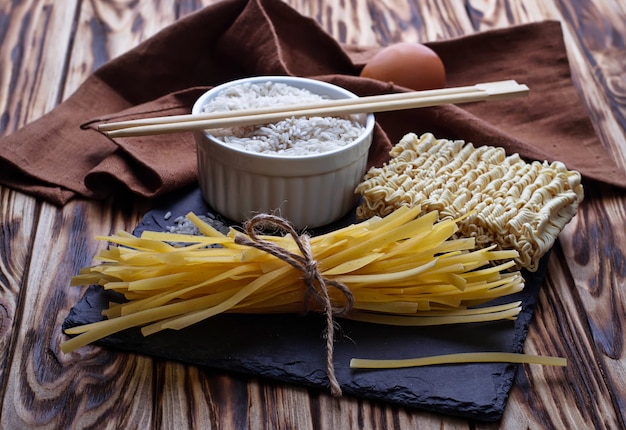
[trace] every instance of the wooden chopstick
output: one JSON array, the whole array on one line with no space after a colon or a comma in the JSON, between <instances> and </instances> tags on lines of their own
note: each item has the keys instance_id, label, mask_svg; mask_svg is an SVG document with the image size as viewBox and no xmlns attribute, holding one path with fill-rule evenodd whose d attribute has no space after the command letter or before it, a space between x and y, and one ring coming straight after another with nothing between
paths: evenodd
<instances>
[{"instance_id":1,"label":"wooden chopstick","mask_svg":"<svg viewBox=\"0 0 626 430\"><path fill-rule=\"evenodd\" d=\"M272 108L266 108L246 109L234 111L224 111L190 115L189 114L147 118L116 122L104 123L98 126L100 131L109 131L138 126L185 122L192 120L208 120L241 116L283 112L304 109L312 109L323 108L331 106L346 106L354 103L356 99L340 99L324 100L320 102L303 104L296 104L285 106L279 106ZM456 87L434 90L428 90L419 92L420 95L427 96L432 95L457 94L471 92L483 92L480 88L475 85L471 86ZM365 99L369 102L383 102L404 99L416 98L416 92L405 92L407 93L387 94L364 97L361 100Z\"/></svg>"},{"instance_id":2,"label":"wooden chopstick","mask_svg":"<svg viewBox=\"0 0 626 430\"><path fill-rule=\"evenodd\" d=\"M436 106L446 104L454 104L505 99L526 96L529 91L528 87L513 80L475 84L471 86L455 87L436 90L419 91L379 95L347 99L326 100L322 102L312 104L281 106L268 109L254 109L191 115L184 115L150 118L101 124L98 128L110 137L123 137L162 134L218 128L223 128L271 123L290 117L313 116L338 116L351 114L390 111Z\"/></svg>"}]
</instances>

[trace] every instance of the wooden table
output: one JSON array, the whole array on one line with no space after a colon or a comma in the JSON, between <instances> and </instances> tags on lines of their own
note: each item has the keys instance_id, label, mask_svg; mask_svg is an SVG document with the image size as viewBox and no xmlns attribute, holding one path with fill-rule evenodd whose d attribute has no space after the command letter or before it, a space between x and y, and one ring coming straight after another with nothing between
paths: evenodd
<instances>
[{"instance_id":1,"label":"wooden table","mask_svg":"<svg viewBox=\"0 0 626 430\"><path fill-rule=\"evenodd\" d=\"M216 371L93 347L84 348L80 356L60 353L61 322L81 294L80 289L66 287L71 275L89 262L101 245L92 237L121 229L131 231L151 202L75 201L60 208L7 188L0 188L0 427L5 428L276 428L625 428L626 417L626 357L623 331L626 311L626 193L607 186L586 188L586 200L573 221L564 229L551 256L547 277L525 347L527 353L562 355L570 361L566 369L524 365L519 372L501 423L483 424L352 398L339 398L304 388L233 376ZM287 0L300 13L313 17L340 42L368 45L405 41L429 41L549 18L562 21L574 78L604 146L626 170L626 4L617 0L450 1L386 0L364 2ZM52 109L70 94L96 68L181 17L217 0L104 1L0 0L0 133L8 134Z\"/></svg>"}]
</instances>

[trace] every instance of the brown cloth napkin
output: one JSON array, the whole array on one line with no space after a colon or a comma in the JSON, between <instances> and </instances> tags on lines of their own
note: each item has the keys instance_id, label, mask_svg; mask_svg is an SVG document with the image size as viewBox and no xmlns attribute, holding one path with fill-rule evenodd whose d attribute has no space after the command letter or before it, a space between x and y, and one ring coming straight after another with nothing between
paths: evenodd
<instances>
[{"instance_id":1,"label":"brown cloth napkin","mask_svg":"<svg viewBox=\"0 0 626 430\"><path fill-rule=\"evenodd\" d=\"M225 0L180 20L130 51L98 69L67 100L43 117L0 140L0 183L62 205L75 197L104 198L121 191L149 198L195 183L197 170L193 137L190 133L111 140L94 129L99 122L151 116L188 113L194 100L207 88L232 79L256 75L294 75L311 77L336 83L360 95L366 95L403 90L388 84L357 77L364 61L380 48L341 46L311 19L302 16L279 0ZM482 33L461 38L428 44L442 57L447 70L448 86L469 85L481 82L512 79L530 86L531 96L521 99L376 114L378 125L369 163L379 165L386 160L389 147L408 132L432 132L439 137L464 139L478 145L496 145L529 159L562 161L571 169L579 170L585 178L626 188L626 176L601 146L571 80L560 24L549 21Z\"/></svg>"}]
</instances>

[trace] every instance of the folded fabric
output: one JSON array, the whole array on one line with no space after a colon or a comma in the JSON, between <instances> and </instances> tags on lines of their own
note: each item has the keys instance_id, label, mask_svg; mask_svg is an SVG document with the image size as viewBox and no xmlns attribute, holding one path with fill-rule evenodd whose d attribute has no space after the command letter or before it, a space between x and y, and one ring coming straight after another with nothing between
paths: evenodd
<instances>
[{"instance_id":1,"label":"folded fabric","mask_svg":"<svg viewBox=\"0 0 626 430\"><path fill-rule=\"evenodd\" d=\"M257 75L296 75L325 80L342 86L362 96L404 90L390 84L357 77L364 62L380 48L374 47L343 46L331 37L312 19L304 17L280 0L225 0L190 15L97 70L65 101L43 117L0 140L0 183L60 205L77 196L100 199L122 192L150 198L193 184L196 180L195 144L191 133L111 139L96 130L100 122L189 112L193 101L207 88L235 78ZM387 159L389 147L408 132L432 132L438 136L503 147L509 152L530 159L563 161L569 168L580 171L585 178L626 188L626 175L614 162L601 145L572 82L559 22L545 21L428 44L441 56L447 69L448 86L466 85L497 80L514 79L529 86L532 94L524 99L410 110L377 114L377 129L369 160L371 165L379 165Z\"/></svg>"}]
</instances>

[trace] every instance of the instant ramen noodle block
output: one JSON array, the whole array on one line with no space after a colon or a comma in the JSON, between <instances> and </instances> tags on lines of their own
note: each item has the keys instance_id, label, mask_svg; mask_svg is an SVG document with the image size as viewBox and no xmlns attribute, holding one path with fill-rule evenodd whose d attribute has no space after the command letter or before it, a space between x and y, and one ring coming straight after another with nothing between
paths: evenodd
<instances>
[{"instance_id":1,"label":"instant ramen noodle block","mask_svg":"<svg viewBox=\"0 0 626 430\"><path fill-rule=\"evenodd\" d=\"M355 192L363 196L357 211L357 218L387 215L399 207L421 205L423 213L437 210L441 219L460 219L458 237L475 237L477 245L483 247L496 243L500 249L515 249L520 253L516 261L518 268L536 271L541 257L551 248L562 229L574 216L583 197L580 173L568 170L561 162L525 162L516 154L507 156L503 148L487 146L476 147L461 140L436 139L430 132L419 136L410 132L390 152L392 159L382 167L370 169Z\"/></svg>"}]
</instances>

